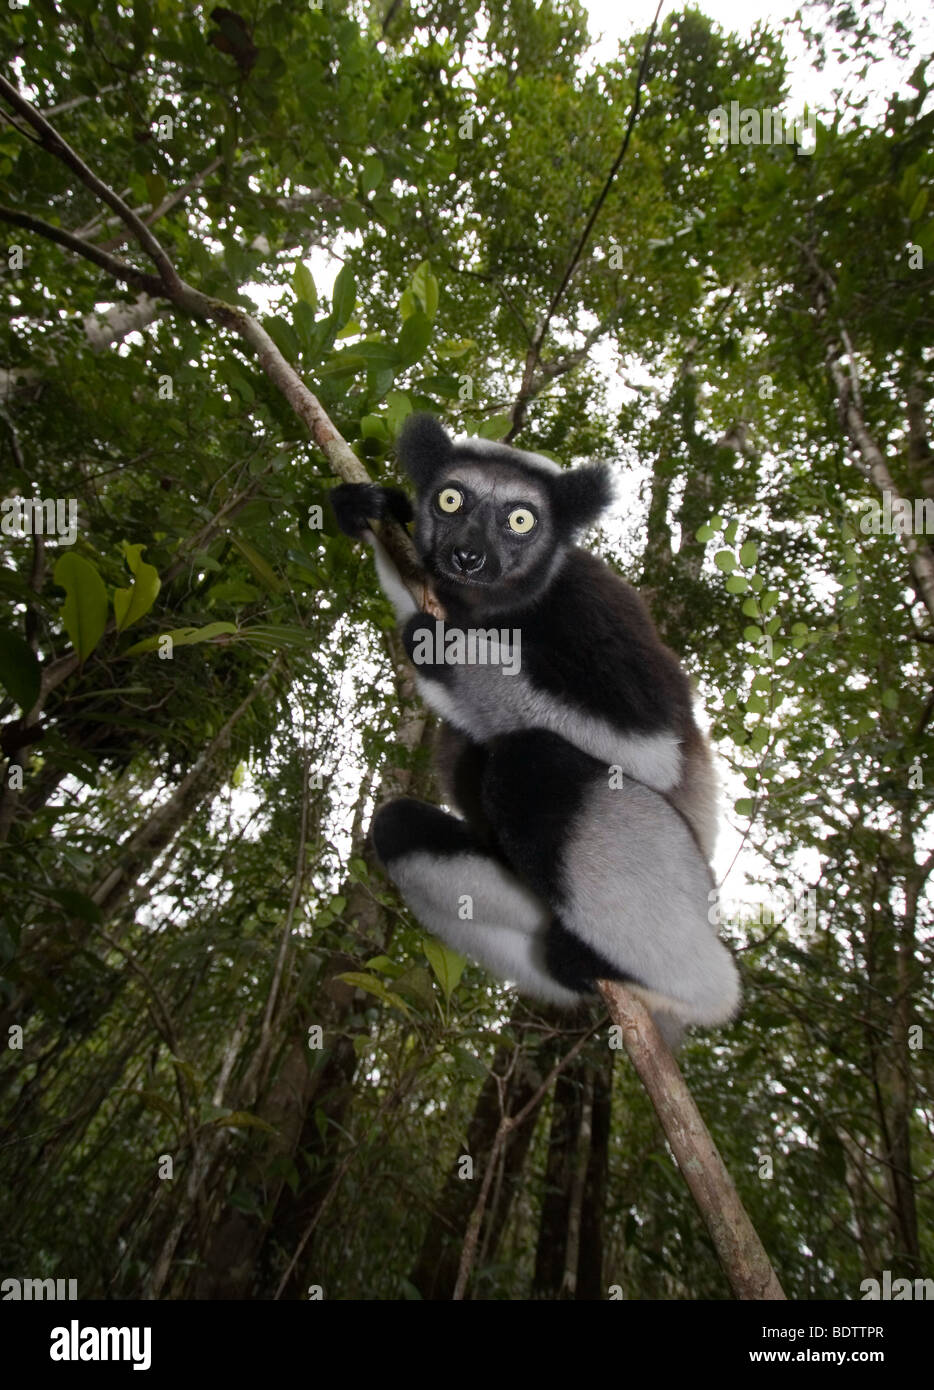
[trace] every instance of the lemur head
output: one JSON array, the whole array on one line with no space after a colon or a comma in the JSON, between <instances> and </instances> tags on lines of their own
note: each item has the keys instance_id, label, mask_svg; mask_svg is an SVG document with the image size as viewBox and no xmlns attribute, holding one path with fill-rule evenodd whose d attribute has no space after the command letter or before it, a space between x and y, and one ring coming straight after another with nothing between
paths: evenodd
<instances>
[{"instance_id":1,"label":"lemur head","mask_svg":"<svg viewBox=\"0 0 934 1390\"><path fill-rule=\"evenodd\" d=\"M421 559L432 578L442 601L454 599L475 611L522 607L542 596L554 579L577 532L592 524L611 499L609 471L602 465L566 470L543 456L478 438L453 441L433 415L415 414L406 421L399 438L398 453L417 490L414 540Z\"/></svg>"}]
</instances>

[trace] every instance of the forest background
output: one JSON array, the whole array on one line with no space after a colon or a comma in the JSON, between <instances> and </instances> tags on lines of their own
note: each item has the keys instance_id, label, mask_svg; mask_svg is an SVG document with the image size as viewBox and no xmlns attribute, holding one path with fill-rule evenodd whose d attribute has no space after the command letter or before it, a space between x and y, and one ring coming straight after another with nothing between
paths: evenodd
<instances>
[{"instance_id":1,"label":"forest background","mask_svg":"<svg viewBox=\"0 0 934 1390\"><path fill-rule=\"evenodd\" d=\"M374 803L400 789L432 796L431 721L414 697L367 554L335 532L327 493L362 460L373 478L395 480L394 439L411 409L431 409L454 428L548 452L565 462L611 459L622 504L591 543L646 594L664 636L692 672L729 791L721 871L746 999L735 1024L689 1041L681 1064L790 1298L858 1299L863 1279L932 1273L931 719L934 582L931 392L934 129L928 58L890 5L810 5L795 29L817 69L837 55L845 78L816 118L813 144L716 140L710 112L790 110L786 50L778 29L728 33L693 7L662 16L640 84L650 13L611 57L595 60L578 0L295 6L258 0L238 12L148 0L66 0L0 9L0 294L2 785L0 789L0 1274L77 1278L81 1297L451 1298L460 1272L469 1298L722 1299L730 1292L656 1119L598 1009L571 1021L533 1007L423 936L378 871L364 838ZM354 453L327 432L293 384L296 372ZM897 74L882 100L869 99L874 64ZM477 1201L490 1155L497 1166L488 1202ZM16 499L43 499L44 528ZM529 1110L507 1137L502 1117Z\"/></svg>"}]
</instances>

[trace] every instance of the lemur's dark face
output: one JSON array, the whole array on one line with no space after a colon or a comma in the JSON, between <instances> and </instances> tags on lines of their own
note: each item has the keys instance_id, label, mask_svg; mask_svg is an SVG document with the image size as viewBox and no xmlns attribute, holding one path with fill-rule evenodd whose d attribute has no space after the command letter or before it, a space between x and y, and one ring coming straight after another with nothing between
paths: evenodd
<instances>
[{"instance_id":1,"label":"lemur's dark face","mask_svg":"<svg viewBox=\"0 0 934 1390\"><path fill-rule=\"evenodd\" d=\"M441 589L472 607L512 606L535 596L550 575L564 550L555 531L547 486L530 470L488 460L480 464L455 458L417 496L415 541L424 564Z\"/></svg>"},{"instance_id":2,"label":"lemur's dark face","mask_svg":"<svg viewBox=\"0 0 934 1390\"><path fill-rule=\"evenodd\" d=\"M443 604L464 607L477 616L530 606L542 597L559 572L576 534L596 519L609 502L611 493L608 471L602 465L566 470L544 457L478 438L454 442L434 417L417 413L405 421L399 442L399 456L417 489L415 544Z\"/></svg>"}]
</instances>

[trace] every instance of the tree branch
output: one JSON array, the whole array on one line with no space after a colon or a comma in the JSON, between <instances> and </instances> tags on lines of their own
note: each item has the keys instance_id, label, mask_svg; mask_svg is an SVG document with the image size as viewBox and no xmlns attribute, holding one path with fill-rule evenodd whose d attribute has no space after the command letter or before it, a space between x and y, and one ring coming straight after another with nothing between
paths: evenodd
<instances>
[{"instance_id":1,"label":"tree branch","mask_svg":"<svg viewBox=\"0 0 934 1390\"><path fill-rule=\"evenodd\" d=\"M370 483L370 476L329 418L326 411L257 320L242 308L204 294L183 280L149 229L115 192L103 183L32 105L24 99L7 80L0 75L0 92L41 135L43 147L62 161L123 220L160 271L158 277L142 272L72 234L12 209L0 208L0 219L25 227L92 261L114 277L167 300L189 315L210 320L236 334L253 349L260 366L305 425L336 475L348 483ZM403 579L421 609L442 616L408 534L397 523L387 523L380 527L380 536ZM67 666L55 662L61 680Z\"/></svg>"},{"instance_id":2,"label":"tree branch","mask_svg":"<svg viewBox=\"0 0 934 1390\"><path fill-rule=\"evenodd\" d=\"M91 261L119 281L143 290L152 295L162 295L166 293L163 282L158 276L140 270L66 230L15 209L0 205L0 220L33 232Z\"/></svg>"},{"instance_id":3,"label":"tree branch","mask_svg":"<svg viewBox=\"0 0 934 1390\"><path fill-rule=\"evenodd\" d=\"M785 1294L676 1062L644 1004L619 982L599 981L599 987L614 1022L620 1026L629 1057L649 1095L680 1168L696 1202L736 1297L745 1300L784 1300Z\"/></svg>"},{"instance_id":4,"label":"tree branch","mask_svg":"<svg viewBox=\"0 0 934 1390\"><path fill-rule=\"evenodd\" d=\"M10 104L39 134L42 147L60 159L76 174L84 185L113 210L135 236L140 245L156 266L164 283L169 287L179 278L168 256L154 235L142 220L109 186L99 179L64 139L36 108L21 96L14 84L0 74L0 92Z\"/></svg>"}]
</instances>

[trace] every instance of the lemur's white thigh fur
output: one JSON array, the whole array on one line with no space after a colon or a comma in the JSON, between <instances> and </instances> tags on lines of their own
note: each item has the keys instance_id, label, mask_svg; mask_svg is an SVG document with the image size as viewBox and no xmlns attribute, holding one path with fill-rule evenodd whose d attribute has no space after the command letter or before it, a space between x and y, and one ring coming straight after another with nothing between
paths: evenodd
<instances>
[{"instance_id":1,"label":"lemur's white thigh fur","mask_svg":"<svg viewBox=\"0 0 934 1390\"><path fill-rule=\"evenodd\" d=\"M515 983L527 996L566 1007L580 1003L580 995L556 982L545 968L545 934L551 915L545 904L498 862L479 852L438 857L426 850L403 854L388 861L386 870L422 925L452 948L488 969L499 978Z\"/></svg>"},{"instance_id":2,"label":"lemur's white thigh fur","mask_svg":"<svg viewBox=\"0 0 934 1390\"><path fill-rule=\"evenodd\" d=\"M566 927L642 983L635 987L650 1006L694 1024L713 1025L729 1021L739 1005L739 979L733 960L708 919L711 873L683 818L660 795L627 777L621 787L610 787L598 779L590 784L561 858L566 897L560 915Z\"/></svg>"}]
</instances>

